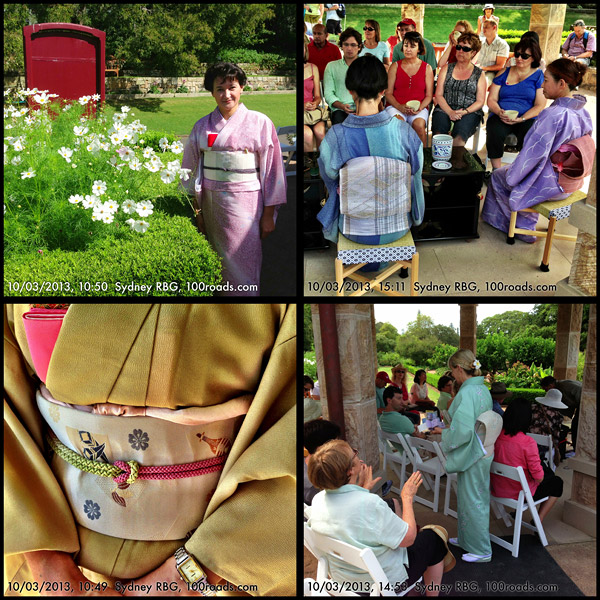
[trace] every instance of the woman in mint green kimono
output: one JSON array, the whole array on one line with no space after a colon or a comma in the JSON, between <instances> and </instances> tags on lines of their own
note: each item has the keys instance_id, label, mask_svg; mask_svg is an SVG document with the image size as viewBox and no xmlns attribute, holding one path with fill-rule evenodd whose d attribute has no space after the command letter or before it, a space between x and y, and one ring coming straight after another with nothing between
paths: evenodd
<instances>
[{"instance_id":1,"label":"woman in mint green kimono","mask_svg":"<svg viewBox=\"0 0 600 600\"><path fill-rule=\"evenodd\" d=\"M458 520L458 538L453 538L449 541L468 551L461 557L468 562L489 562L491 558L491 547L489 535L490 481L490 469L494 454L486 454L482 444L475 432L476 421L481 414L492 409L492 399L479 369L481 365L470 350L459 349L448 361L453 377L462 385L449 410L451 421L450 427L440 431L442 435L441 447L447 456L447 472L457 472Z\"/></svg>"}]
</instances>

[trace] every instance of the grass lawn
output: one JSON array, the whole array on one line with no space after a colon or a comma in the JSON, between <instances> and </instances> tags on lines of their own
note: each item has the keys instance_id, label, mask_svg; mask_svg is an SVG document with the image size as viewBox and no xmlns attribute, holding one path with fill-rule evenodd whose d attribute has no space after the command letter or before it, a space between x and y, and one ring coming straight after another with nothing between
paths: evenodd
<instances>
[{"instance_id":1,"label":"grass lawn","mask_svg":"<svg viewBox=\"0 0 600 600\"><path fill-rule=\"evenodd\" d=\"M446 6L425 6L424 36L433 43L445 44L457 20L468 20L476 31L477 17L482 14L483 5L448 5ZM396 24L401 20L401 4L396 7L390 6L349 5L347 9L346 26L355 28L362 33L365 19L373 19L379 22L381 29L381 36L383 41L395 33ZM529 30L530 10L527 6L519 9L498 9L493 13L500 18L499 29L515 29L525 31ZM567 10L563 30L567 31L572 23L578 18L583 18L576 10ZM583 17L587 25L596 25L596 14L586 13Z\"/></svg>"},{"instance_id":2,"label":"grass lawn","mask_svg":"<svg viewBox=\"0 0 600 600\"><path fill-rule=\"evenodd\" d=\"M216 105L212 96L189 98L144 98L118 101L112 100L107 101L109 115L124 105L130 106L135 116L149 129L179 135L188 135L196 121L214 110ZM242 101L247 108L264 113L272 120L276 127L296 124L296 96L294 92L287 94L262 94L242 95Z\"/></svg>"}]
</instances>

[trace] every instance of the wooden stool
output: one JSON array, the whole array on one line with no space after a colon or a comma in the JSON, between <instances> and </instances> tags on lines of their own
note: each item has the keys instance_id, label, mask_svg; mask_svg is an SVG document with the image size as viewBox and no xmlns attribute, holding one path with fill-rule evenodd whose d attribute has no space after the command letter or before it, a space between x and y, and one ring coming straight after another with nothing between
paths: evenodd
<instances>
[{"instance_id":1,"label":"wooden stool","mask_svg":"<svg viewBox=\"0 0 600 600\"><path fill-rule=\"evenodd\" d=\"M392 296L406 296L397 290L398 287L404 287L394 282L382 283L395 272L401 269L400 277L408 278L408 267L411 267L410 296L417 295L414 284L418 281L418 263L419 257L410 231L402 238L394 242L378 245L364 245L349 240L340 233L338 241L338 253L335 262L337 289L337 296L344 296L344 278L348 278L363 284L370 284L361 286L349 296L361 296L371 290L376 290ZM374 262L393 262L394 264L385 269L372 280L355 272L367 264Z\"/></svg>"},{"instance_id":2,"label":"wooden stool","mask_svg":"<svg viewBox=\"0 0 600 600\"><path fill-rule=\"evenodd\" d=\"M515 241L514 237L515 233L530 235L541 237L546 237L546 241L542 261L540 265L541 272L549 272L549 257L552 245L553 239L557 239L576 242L577 236L554 233L555 229L556 221L564 219L569 217L572 205L577 202L586 198L587 194L581 191L576 191L563 200L555 201L547 201L534 206L517 211L511 212L510 224L507 239L507 244L514 244ZM517 228L515 225L518 212L536 212L548 218L549 222L548 231L534 231L526 229Z\"/></svg>"}]
</instances>

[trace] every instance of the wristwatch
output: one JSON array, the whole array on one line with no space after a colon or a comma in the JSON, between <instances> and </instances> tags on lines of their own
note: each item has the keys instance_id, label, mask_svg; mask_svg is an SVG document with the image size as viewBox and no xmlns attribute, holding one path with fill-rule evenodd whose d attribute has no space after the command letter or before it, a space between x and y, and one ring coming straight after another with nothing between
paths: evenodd
<instances>
[{"instance_id":1,"label":"wristwatch","mask_svg":"<svg viewBox=\"0 0 600 600\"><path fill-rule=\"evenodd\" d=\"M175 550L176 567L183 581L189 584L193 584L197 591L206 596L216 596L215 592L210 590L206 574L194 558L189 555L183 546Z\"/></svg>"}]
</instances>

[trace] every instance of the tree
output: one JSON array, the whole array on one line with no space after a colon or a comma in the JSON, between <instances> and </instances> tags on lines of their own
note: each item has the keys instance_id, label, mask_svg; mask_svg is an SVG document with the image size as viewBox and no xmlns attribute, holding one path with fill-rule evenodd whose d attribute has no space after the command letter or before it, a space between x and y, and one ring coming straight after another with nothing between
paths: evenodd
<instances>
[{"instance_id":1,"label":"tree","mask_svg":"<svg viewBox=\"0 0 600 600\"><path fill-rule=\"evenodd\" d=\"M502 333L508 336L514 335L523 329L527 325L531 318L529 314L521 311L511 310L503 313L487 317L480 322L477 327L477 336L478 340L483 339L487 336L494 333Z\"/></svg>"},{"instance_id":2,"label":"tree","mask_svg":"<svg viewBox=\"0 0 600 600\"><path fill-rule=\"evenodd\" d=\"M399 335L397 330L392 324L385 322L387 323L376 323L376 343L377 351L386 353L393 352L396 346L397 340Z\"/></svg>"},{"instance_id":3,"label":"tree","mask_svg":"<svg viewBox=\"0 0 600 600\"><path fill-rule=\"evenodd\" d=\"M304 304L304 310L303 347L304 351L309 351L314 350L314 338L312 324L312 320L311 309L310 304Z\"/></svg>"}]
</instances>

